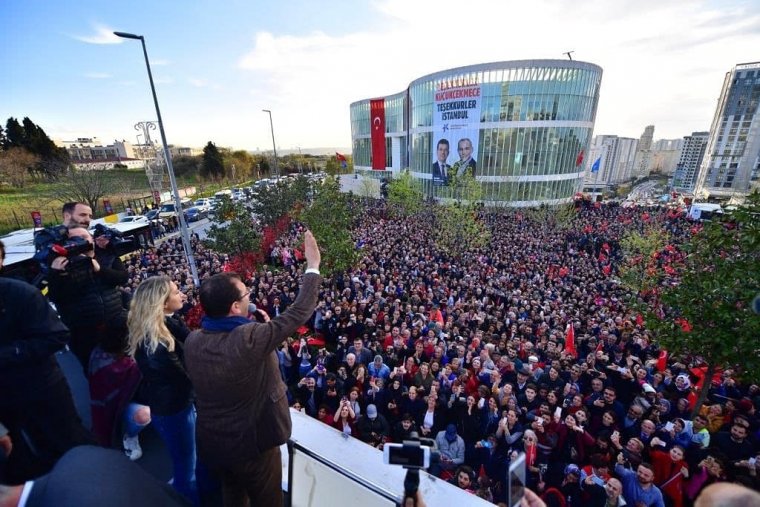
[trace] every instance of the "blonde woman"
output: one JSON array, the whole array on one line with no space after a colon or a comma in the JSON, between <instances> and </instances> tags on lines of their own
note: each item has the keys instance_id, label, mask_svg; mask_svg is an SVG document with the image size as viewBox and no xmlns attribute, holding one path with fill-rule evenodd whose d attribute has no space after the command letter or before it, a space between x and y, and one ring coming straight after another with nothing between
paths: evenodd
<instances>
[{"instance_id":1,"label":"blonde woman","mask_svg":"<svg viewBox=\"0 0 760 507\"><path fill-rule=\"evenodd\" d=\"M150 408L153 423L171 455L173 466L173 488L198 505L198 494L193 482L196 464L195 439L195 412L193 404L193 388L184 366L183 343L190 330L173 314L183 307L185 297L168 277L159 276L149 278L140 283L133 295L128 318L129 336L129 353L134 356L143 376L144 395Z\"/></svg>"}]
</instances>

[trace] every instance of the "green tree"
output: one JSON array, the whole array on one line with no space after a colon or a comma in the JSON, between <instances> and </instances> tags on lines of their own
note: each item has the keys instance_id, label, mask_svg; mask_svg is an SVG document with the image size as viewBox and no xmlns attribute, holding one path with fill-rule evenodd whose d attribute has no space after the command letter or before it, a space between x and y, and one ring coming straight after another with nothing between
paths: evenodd
<instances>
[{"instance_id":1,"label":"green tree","mask_svg":"<svg viewBox=\"0 0 760 507\"><path fill-rule=\"evenodd\" d=\"M424 204L424 197L421 184L417 179L412 176L408 170L404 170L398 177L391 180L387 187L388 193L388 207L392 215L397 216L409 216L419 213Z\"/></svg>"},{"instance_id":2,"label":"green tree","mask_svg":"<svg viewBox=\"0 0 760 507\"><path fill-rule=\"evenodd\" d=\"M479 212L479 202L482 196L482 187L469 172L452 180L449 186L443 188L444 195L448 194L449 198L440 202L432 209L435 216L435 225L433 229L436 245L442 250L451 254L460 252L465 248L479 248L485 246L490 239L490 231L482 219Z\"/></svg>"},{"instance_id":3,"label":"green tree","mask_svg":"<svg viewBox=\"0 0 760 507\"><path fill-rule=\"evenodd\" d=\"M760 292L760 195L756 192L748 197L746 203L720 220L703 223L703 229L691 237L682 247L684 255L682 262L667 265L661 262L650 265L650 259L656 257L662 242L653 236L663 234L655 229L646 230L643 238L631 238L627 243L641 246L625 259L626 264L636 266L641 262L648 263L645 273L661 282L654 286L636 283L637 277L633 275L627 282L647 306L646 326L653 331L659 343L673 357L692 358L694 363L704 362L707 366L705 387L699 394L695 410L699 410L705 400L710 382L717 367L734 369L749 382L760 381L760 346L757 339L760 334L760 320L751 310L752 299ZM665 249L675 248L666 244Z\"/></svg>"},{"instance_id":4,"label":"green tree","mask_svg":"<svg viewBox=\"0 0 760 507\"><path fill-rule=\"evenodd\" d=\"M48 178L53 178L67 170L70 162L68 154L64 148L59 148L47 135L42 128L35 124L27 116L23 120L23 127L16 119L11 117L6 121L6 135L3 141L3 148L7 150L13 147L23 148L37 157L37 163L33 171Z\"/></svg>"},{"instance_id":5,"label":"green tree","mask_svg":"<svg viewBox=\"0 0 760 507\"><path fill-rule=\"evenodd\" d=\"M179 156L171 160L176 177L180 178L185 178L197 175L202 164L202 156Z\"/></svg>"},{"instance_id":6,"label":"green tree","mask_svg":"<svg viewBox=\"0 0 760 507\"><path fill-rule=\"evenodd\" d=\"M309 195L311 191L311 185L307 178L301 176L290 182L280 182L274 185L257 187L250 204L251 209L264 226L273 225L282 217L290 214L302 207L309 201Z\"/></svg>"},{"instance_id":7,"label":"green tree","mask_svg":"<svg viewBox=\"0 0 760 507\"><path fill-rule=\"evenodd\" d=\"M230 175L234 181L244 181L252 178L255 173L255 161L253 156L245 150L240 150L230 151L226 150L223 154L224 164L230 173L233 166L235 167L234 176L231 173Z\"/></svg>"},{"instance_id":8,"label":"green tree","mask_svg":"<svg viewBox=\"0 0 760 507\"><path fill-rule=\"evenodd\" d=\"M380 185L377 179L367 177L363 177L361 180L358 191L360 196L367 200L377 198L380 196Z\"/></svg>"},{"instance_id":9,"label":"green tree","mask_svg":"<svg viewBox=\"0 0 760 507\"><path fill-rule=\"evenodd\" d=\"M241 256L248 253L258 252L261 240L258 226L253 212L241 202L233 202L229 197L224 196L221 203L217 209L207 233L206 245L214 251L234 256Z\"/></svg>"},{"instance_id":10,"label":"green tree","mask_svg":"<svg viewBox=\"0 0 760 507\"><path fill-rule=\"evenodd\" d=\"M313 202L302 211L297 218L305 224L314 234L319 244L322 255L322 265L325 273L329 275L350 269L359 257L351 233L353 218L348 196L340 191L340 185L336 177L328 177L323 184L315 187Z\"/></svg>"},{"instance_id":11,"label":"green tree","mask_svg":"<svg viewBox=\"0 0 760 507\"><path fill-rule=\"evenodd\" d=\"M209 141L207 145L204 148L202 162L200 170L201 176L205 179L212 179L217 181L223 178L225 174L224 160L219 150L213 142Z\"/></svg>"}]
</instances>

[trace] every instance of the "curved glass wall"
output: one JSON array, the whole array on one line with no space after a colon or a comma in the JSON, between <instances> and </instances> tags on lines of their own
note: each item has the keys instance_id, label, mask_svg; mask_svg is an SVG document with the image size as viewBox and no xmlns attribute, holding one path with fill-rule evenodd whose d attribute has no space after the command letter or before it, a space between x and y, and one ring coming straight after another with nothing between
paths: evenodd
<instances>
[{"instance_id":1,"label":"curved glass wall","mask_svg":"<svg viewBox=\"0 0 760 507\"><path fill-rule=\"evenodd\" d=\"M485 64L443 71L420 78L410 84L408 91L386 98L386 133L406 131L408 163L394 165L389 163L387 167L407 168L420 179L429 195L445 195L433 180L433 164L441 118L447 118L442 112L440 91L465 86L477 88L477 103L472 101L471 116L467 119L477 154L476 178L481 183L485 201L521 201L526 202L567 200L582 188L584 163L581 159L588 153L598 102L602 71L598 66L583 62L559 60L532 60ZM354 164L359 168L370 167L369 100L351 104L352 137L354 150ZM451 153L456 158L457 146L452 142ZM408 118L408 127L404 128L404 109Z\"/></svg>"}]
</instances>

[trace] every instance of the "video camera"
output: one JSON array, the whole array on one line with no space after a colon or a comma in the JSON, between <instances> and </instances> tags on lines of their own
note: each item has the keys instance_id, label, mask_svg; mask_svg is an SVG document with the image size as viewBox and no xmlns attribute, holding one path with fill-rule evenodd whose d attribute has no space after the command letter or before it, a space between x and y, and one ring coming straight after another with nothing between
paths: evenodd
<instances>
[{"instance_id":1,"label":"video camera","mask_svg":"<svg viewBox=\"0 0 760 507\"><path fill-rule=\"evenodd\" d=\"M112 228L110 228L98 222L95 226L93 234L93 238L104 237L110 240L119 240L124 239L124 235L122 232Z\"/></svg>"},{"instance_id":2,"label":"video camera","mask_svg":"<svg viewBox=\"0 0 760 507\"><path fill-rule=\"evenodd\" d=\"M57 226L44 229L36 234L34 239L35 247L37 251L33 258L40 264L43 273L47 273L53 260L58 257L66 257L70 262L93 250L93 245L85 239L78 236L68 237L68 229L64 226Z\"/></svg>"}]
</instances>

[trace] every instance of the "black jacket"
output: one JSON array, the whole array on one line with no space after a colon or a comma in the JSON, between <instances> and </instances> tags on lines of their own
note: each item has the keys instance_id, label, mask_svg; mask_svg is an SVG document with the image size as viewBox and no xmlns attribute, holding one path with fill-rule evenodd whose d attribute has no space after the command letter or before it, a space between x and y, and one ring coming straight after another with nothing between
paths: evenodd
<instances>
[{"instance_id":1,"label":"black jacket","mask_svg":"<svg viewBox=\"0 0 760 507\"><path fill-rule=\"evenodd\" d=\"M99 272L94 272L91 260L87 258L79 258L71 261L71 268L64 271L52 270L48 279L51 299L55 304L64 323L71 328L92 328L104 325L117 315L124 312L121 295L117 287L127 282L128 274L123 264L117 256L104 261Z\"/></svg>"},{"instance_id":2,"label":"black jacket","mask_svg":"<svg viewBox=\"0 0 760 507\"><path fill-rule=\"evenodd\" d=\"M31 399L44 395L47 387L64 378L54 357L55 353L64 348L70 337L69 331L41 293L32 285L18 280L7 278L0 278L0 394L0 405Z\"/></svg>"},{"instance_id":3,"label":"black jacket","mask_svg":"<svg viewBox=\"0 0 760 507\"><path fill-rule=\"evenodd\" d=\"M194 397L193 388L184 366L184 340L190 332L179 319L172 317L167 317L165 323L175 339L175 350L170 352L164 345L159 344L155 352L150 355L144 345L140 345L135 353L135 358L143 376L139 397L147 403L153 413L157 415L173 415L187 408L193 401Z\"/></svg>"}]
</instances>

